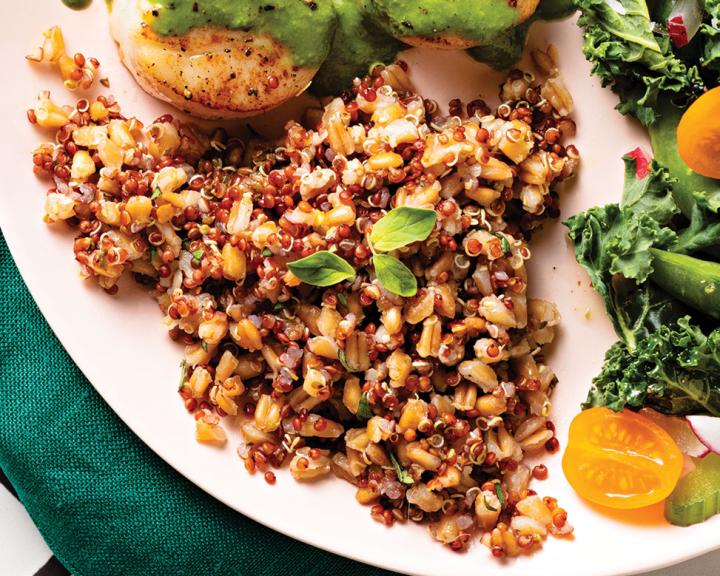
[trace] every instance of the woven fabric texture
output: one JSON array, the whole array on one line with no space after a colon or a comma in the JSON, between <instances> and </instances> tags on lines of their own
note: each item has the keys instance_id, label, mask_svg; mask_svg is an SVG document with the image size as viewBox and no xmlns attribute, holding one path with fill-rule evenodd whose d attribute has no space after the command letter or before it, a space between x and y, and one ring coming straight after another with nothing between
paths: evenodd
<instances>
[{"instance_id":1,"label":"woven fabric texture","mask_svg":"<svg viewBox=\"0 0 720 576\"><path fill-rule=\"evenodd\" d=\"M187 481L147 448L107 406L65 352L40 313L24 285L0 233L0 391L0 464L53 552L77 576L263 576L390 575L382 571L315 549L279 534L231 510ZM348 526L347 536L352 538L352 527Z\"/></svg>"}]
</instances>

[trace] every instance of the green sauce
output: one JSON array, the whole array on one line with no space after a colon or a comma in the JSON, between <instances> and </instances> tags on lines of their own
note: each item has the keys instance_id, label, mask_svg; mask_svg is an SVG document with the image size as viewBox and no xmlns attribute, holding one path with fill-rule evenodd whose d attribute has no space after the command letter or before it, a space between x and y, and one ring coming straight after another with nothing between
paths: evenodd
<instances>
[{"instance_id":1,"label":"green sauce","mask_svg":"<svg viewBox=\"0 0 720 576\"><path fill-rule=\"evenodd\" d=\"M327 56L336 26L336 15L331 0L155 0L154 5L152 27L156 33L163 35L183 35L192 28L206 25L225 27L232 30L266 32L289 49L294 56L294 64L300 67L318 67Z\"/></svg>"},{"instance_id":2,"label":"green sauce","mask_svg":"<svg viewBox=\"0 0 720 576\"><path fill-rule=\"evenodd\" d=\"M338 17L338 23L330 52L327 59L320 68L311 85L311 91L320 96L337 94L350 87L354 78L366 75L374 63L389 63L394 60L398 52L406 46L386 33L375 23L371 0L332 0Z\"/></svg>"},{"instance_id":3,"label":"green sauce","mask_svg":"<svg viewBox=\"0 0 720 576\"><path fill-rule=\"evenodd\" d=\"M573 0L540 0L540 1L535 13L531 19L554 20L564 18L574 13L577 9Z\"/></svg>"},{"instance_id":4,"label":"green sauce","mask_svg":"<svg viewBox=\"0 0 720 576\"><path fill-rule=\"evenodd\" d=\"M62 2L65 6L74 10L81 10L89 7L93 0L62 0Z\"/></svg>"},{"instance_id":5,"label":"green sauce","mask_svg":"<svg viewBox=\"0 0 720 576\"><path fill-rule=\"evenodd\" d=\"M468 54L478 61L485 63L498 70L506 70L512 67L520 58L524 49L527 37L527 33L531 23L530 21L526 21L498 37L493 42L489 44L471 48L467 50Z\"/></svg>"},{"instance_id":6,"label":"green sauce","mask_svg":"<svg viewBox=\"0 0 720 576\"><path fill-rule=\"evenodd\" d=\"M453 35L476 43L487 44L517 23L518 11L509 5L508 0L427 0L420 2L416 0L372 0L378 15L388 33L397 38L416 37L434 38L444 34Z\"/></svg>"}]
</instances>

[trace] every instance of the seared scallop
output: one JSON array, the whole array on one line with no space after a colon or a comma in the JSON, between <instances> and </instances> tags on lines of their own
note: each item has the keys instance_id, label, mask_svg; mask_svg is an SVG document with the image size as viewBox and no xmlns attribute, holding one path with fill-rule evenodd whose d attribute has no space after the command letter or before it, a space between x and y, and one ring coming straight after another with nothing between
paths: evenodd
<instances>
[{"instance_id":1,"label":"seared scallop","mask_svg":"<svg viewBox=\"0 0 720 576\"><path fill-rule=\"evenodd\" d=\"M243 30L211 25L192 27L178 35L162 35L156 32L152 24L157 15L156 6L147 0L113 0L110 15L111 32L118 45L120 57L142 88L152 95L163 100L188 113L205 118L221 118L249 116L263 112L279 105L302 92L309 84L317 70L316 66L297 66L294 53L286 45L264 30ZM319 32L319 41L323 41L323 34Z\"/></svg>"}]
</instances>

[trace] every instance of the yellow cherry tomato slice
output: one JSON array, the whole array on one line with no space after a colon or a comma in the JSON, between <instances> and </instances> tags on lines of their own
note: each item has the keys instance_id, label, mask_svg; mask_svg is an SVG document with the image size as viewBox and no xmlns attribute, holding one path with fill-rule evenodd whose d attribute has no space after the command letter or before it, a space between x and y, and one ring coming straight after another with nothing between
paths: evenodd
<instances>
[{"instance_id":1,"label":"yellow cherry tomato slice","mask_svg":"<svg viewBox=\"0 0 720 576\"><path fill-rule=\"evenodd\" d=\"M702 176L720 179L720 87L716 87L702 95L683 114L677 128L677 143L679 154L688 167Z\"/></svg>"},{"instance_id":2,"label":"yellow cherry tomato slice","mask_svg":"<svg viewBox=\"0 0 720 576\"><path fill-rule=\"evenodd\" d=\"M582 412L575 417L570 426L569 439L563 458L563 470L568 481L578 494L589 501L608 507L625 509L645 507L663 500L671 493L679 479L683 465L683 457L678 447L666 431L652 421L627 409L617 413L605 407L596 407Z\"/></svg>"}]
</instances>

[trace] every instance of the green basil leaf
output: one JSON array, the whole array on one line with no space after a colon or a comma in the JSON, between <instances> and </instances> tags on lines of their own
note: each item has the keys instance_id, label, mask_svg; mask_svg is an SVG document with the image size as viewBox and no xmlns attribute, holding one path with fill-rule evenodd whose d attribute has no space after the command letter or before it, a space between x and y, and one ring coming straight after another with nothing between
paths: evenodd
<instances>
[{"instance_id":1,"label":"green basil leaf","mask_svg":"<svg viewBox=\"0 0 720 576\"><path fill-rule=\"evenodd\" d=\"M391 461L399 481L404 484L409 485L414 484L414 480L410 474L403 468L397 460L392 452L389 452Z\"/></svg>"},{"instance_id":2,"label":"green basil leaf","mask_svg":"<svg viewBox=\"0 0 720 576\"><path fill-rule=\"evenodd\" d=\"M348 304L347 299L344 293L337 293L337 298L338 300L343 306L347 308Z\"/></svg>"},{"instance_id":3,"label":"green basil leaf","mask_svg":"<svg viewBox=\"0 0 720 576\"><path fill-rule=\"evenodd\" d=\"M333 285L345 280L351 280L355 278L355 271L349 263L340 257L327 251L319 251L309 256L288 264L288 268L303 282L311 285L323 287Z\"/></svg>"},{"instance_id":4,"label":"green basil leaf","mask_svg":"<svg viewBox=\"0 0 720 576\"><path fill-rule=\"evenodd\" d=\"M187 375L187 364L186 360L182 360L181 364L180 362L181 374L178 389L182 389L186 381Z\"/></svg>"},{"instance_id":5,"label":"green basil leaf","mask_svg":"<svg viewBox=\"0 0 720 576\"><path fill-rule=\"evenodd\" d=\"M155 188L150 198L151 200L156 198L160 196L161 194L161 190L159 187L155 187Z\"/></svg>"},{"instance_id":6,"label":"green basil leaf","mask_svg":"<svg viewBox=\"0 0 720 576\"><path fill-rule=\"evenodd\" d=\"M503 508L505 504L505 497L504 493L500 484L500 482L496 482L494 486L495 488L495 492L500 503L501 508Z\"/></svg>"},{"instance_id":7,"label":"green basil leaf","mask_svg":"<svg viewBox=\"0 0 720 576\"><path fill-rule=\"evenodd\" d=\"M378 279L385 289L398 295L407 297L415 295L417 291L417 280L413 273L399 260L395 257L383 254L375 254L372 259L376 274Z\"/></svg>"},{"instance_id":8,"label":"green basil leaf","mask_svg":"<svg viewBox=\"0 0 720 576\"><path fill-rule=\"evenodd\" d=\"M208 345L206 341L205 340L201 340L201 345L202 349L206 352L208 351Z\"/></svg>"},{"instance_id":9,"label":"green basil leaf","mask_svg":"<svg viewBox=\"0 0 720 576\"><path fill-rule=\"evenodd\" d=\"M197 249L199 250L196 250L191 253L192 255L193 260L196 264L200 264L201 263L204 252L202 249Z\"/></svg>"},{"instance_id":10,"label":"green basil leaf","mask_svg":"<svg viewBox=\"0 0 720 576\"><path fill-rule=\"evenodd\" d=\"M364 392L361 396L360 400L356 414L356 417L361 420L368 420L374 415L371 409L365 393Z\"/></svg>"},{"instance_id":11,"label":"green basil leaf","mask_svg":"<svg viewBox=\"0 0 720 576\"><path fill-rule=\"evenodd\" d=\"M381 219L373 225L370 237L370 241L375 249L382 252L388 252L418 241L425 240L433 230L437 219L437 214L434 210L405 207L400 207L390 211Z\"/></svg>"},{"instance_id":12,"label":"green basil leaf","mask_svg":"<svg viewBox=\"0 0 720 576\"><path fill-rule=\"evenodd\" d=\"M263 257L269 257L273 254L272 253L269 248L264 248L261 253Z\"/></svg>"},{"instance_id":13,"label":"green basil leaf","mask_svg":"<svg viewBox=\"0 0 720 576\"><path fill-rule=\"evenodd\" d=\"M151 246L149 250L149 253L150 261L153 261L155 258L157 254L157 249L153 246Z\"/></svg>"}]
</instances>

